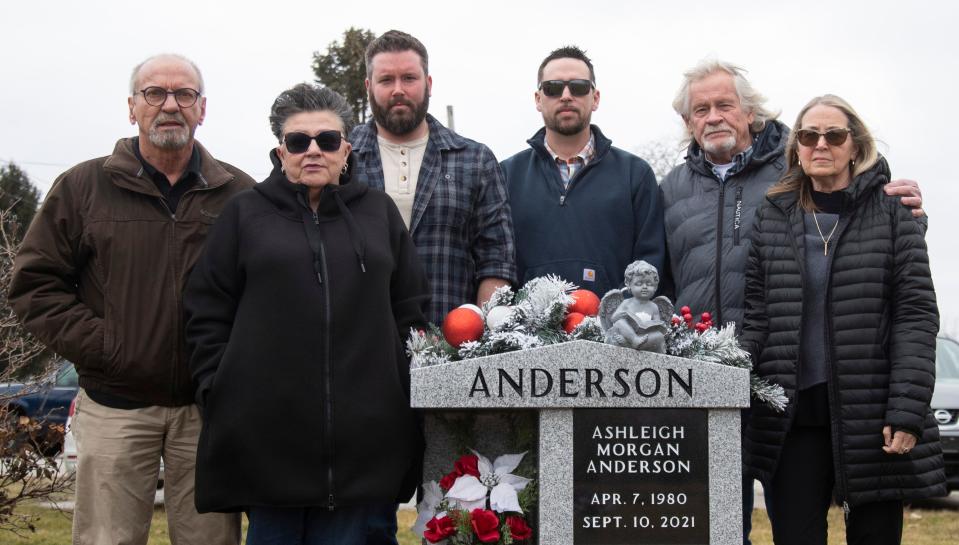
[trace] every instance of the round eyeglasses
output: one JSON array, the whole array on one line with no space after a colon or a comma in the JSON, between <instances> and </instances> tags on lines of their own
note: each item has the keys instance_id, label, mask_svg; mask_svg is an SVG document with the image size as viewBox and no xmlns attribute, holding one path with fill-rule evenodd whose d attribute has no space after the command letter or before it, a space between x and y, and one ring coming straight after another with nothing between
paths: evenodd
<instances>
[{"instance_id":1,"label":"round eyeglasses","mask_svg":"<svg viewBox=\"0 0 959 545\"><path fill-rule=\"evenodd\" d=\"M188 108L193 106L197 101L200 95L198 91L188 88L182 88L169 91L161 87L155 86L151 86L140 91L147 103L152 106L162 106L166 101L168 95L173 95L178 106L182 108Z\"/></svg>"}]
</instances>

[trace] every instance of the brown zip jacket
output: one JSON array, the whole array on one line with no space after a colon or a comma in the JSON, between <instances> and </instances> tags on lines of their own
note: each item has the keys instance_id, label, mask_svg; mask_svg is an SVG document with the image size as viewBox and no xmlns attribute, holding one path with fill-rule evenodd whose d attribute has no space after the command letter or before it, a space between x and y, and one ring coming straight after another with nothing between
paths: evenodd
<instances>
[{"instance_id":1,"label":"brown zip jacket","mask_svg":"<svg viewBox=\"0 0 959 545\"><path fill-rule=\"evenodd\" d=\"M202 251L207 232L230 196L255 185L251 178L233 166L216 160L196 141L201 158L200 181L181 198L174 217L165 206L161 194L132 151L133 139L120 139L112 155L81 163L61 175L55 182L26 234L15 263L8 301L27 329L58 353L75 363L83 388L155 405L176 406L193 403L193 389L183 337L182 292L190 271Z\"/></svg>"}]
</instances>

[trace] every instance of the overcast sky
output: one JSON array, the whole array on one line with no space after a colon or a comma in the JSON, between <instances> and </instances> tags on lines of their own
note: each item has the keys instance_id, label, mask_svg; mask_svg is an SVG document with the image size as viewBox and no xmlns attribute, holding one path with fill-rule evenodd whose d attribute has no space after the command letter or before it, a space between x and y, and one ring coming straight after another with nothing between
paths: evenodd
<instances>
[{"instance_id":1,"label":"overcast sky","mask_svg":"<svg viewBox=\"0 0 959 545\"><path fill-rule=\"evenodd\" d=\"M61 171L80 161L110 153L117 139L137 132L127 121L126 101L130 68L145 57L160 52L179 52L195 60L204 72L208 99L207 118L196 136L218 157L261 179L269 172L268 150L275 145L266 118L275 95L298 82L312 80L311 55L339 38L350 25L369 29L378 34L395 27L417 36L429 50L433 89L431 112L445 123L446 104L455 106L457 132L489 145L501 160L519 151L543 122L532 103L537 65L551 49L569 43L583 47L594 61L601 103L593 119L619 147L632 151L652 141L677 141L683 129L670 105L683 71L705 57L729 60L748 69L750 79L791 127L798 111L811 97L832 92L850 101L878 137L895 176L919 180L930 217L928 240L944 329L959 335L959 212L959 175L946 169L956 163L946 144L959 124L955 99L959 85L959 3L950 1L805 1L779 5L771 1L592 2L551 1L425 2L345 1L227 2L167 0L162 2L60 1L43 2L4 1L0 7L0 161L15 161L44 192Z\"/></svg>"}]
</instances>

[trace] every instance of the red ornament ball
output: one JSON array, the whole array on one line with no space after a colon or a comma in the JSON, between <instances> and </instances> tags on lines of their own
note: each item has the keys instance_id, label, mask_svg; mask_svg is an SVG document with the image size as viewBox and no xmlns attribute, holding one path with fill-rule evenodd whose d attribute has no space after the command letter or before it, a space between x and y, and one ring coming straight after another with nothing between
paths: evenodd
<instances>
[{"instance_id":1,"label":"red ornament ball","mask_svg":"<svg viewBox=\"0 0 959 545\"><path fill-rule=\"evenodd\" d=\"M567 334L571 334L580 323L584 320L586 316L579 312L570 312L564 320L563 325L563 329Z\"/></svg>"},{"instance_id":2,"label":"red ornament ball","mask_svg":"<svg viewBox=\"0 0 959 545\"><path fill-rule=\"evenodd\" d=\"M700 333L705 332L708 328L707 324L701 323L697 323L695 326L695 330Z\"/></svg>"},{"instance_id":3,"label":"red ornament ball","mask_svg":"<svg viewBox=\"0 0 959 545\"><path fill-rule=\"evenodd\" d=\"M574 302L568 307L568 311L582 314L585 316L596 316L599 310L600 300L598 296L591 291L586 289L574 290L570 295L574 298Z\"/></svg>"},{"instance_id":4,"label":"red ornament ball","mask_svg":"<svg viewBox=\"0 0 959 545\"><path fill-rule=\"evenodd\" d=\"M684 315L689 314L691 314L691 310L690 307L686 306L684 306L680 308L680 314Z\"/></svg>"},{"instance_id":5,"label":"red ornament ball","mask_svg":"<svg viewBox=\"0 0 959 545\"><path fill-rule=\"evenodd\" d=\"M683 316L683 318L687 323L692 322L693 318L691 314L689 313L684 313Z\"/></svg>"},{"instance_id":6,"label":"red ornament ball","mask_svg":"<svg viewBox=\"0 0 959 545\"><path fill-rule=\"evenodd\" d=\"M708 312L703 312L701 315L701 320L704 322L710 322L711 320L711 314Z\"/></svg>"},{"instance_id":7,"label":"red ornament ball","mask_svg":"<svg viewBox=\"0 0 959 545\"><path fill-rule=\"evenodd\" d=\"M677 326L681 324L682 322L682 320L677 316L673 316L671 320L672 325Z\"/></svg>"},{"instance_id":8,"label":"red ornament ball","mask_svg":"<svg viewBox=\"0 0 959 545\"><path fill-rule=\"evenodd\" d=\"M484 330L484 323L483 318L474 311L468 308L456 308L449 312L444 320L442 327L443 334L447 342L452 346L457 348L464 343L470 341L475 341L480 339Z\"/></svg>"}]
</instances>

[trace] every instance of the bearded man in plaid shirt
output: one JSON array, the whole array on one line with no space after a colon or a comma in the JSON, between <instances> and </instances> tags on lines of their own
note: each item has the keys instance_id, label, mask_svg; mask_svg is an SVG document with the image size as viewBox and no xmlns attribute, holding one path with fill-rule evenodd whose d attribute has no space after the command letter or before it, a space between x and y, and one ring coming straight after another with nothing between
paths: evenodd
<instances>
[{"instance_id":1,"label":"bearded man in plaid shirt","mask_svg":"<svg viewBox=\"0 0 959 545\"><path fill-rule=\"evenodd\" d=\"M515 282L516 272L512 223L503 173L494 155L486 146L458 135L427 114L431 87L426 49L420 41L408 34L392 29L369 44L366 52L367 88L374 119L354 129L350 137L354 154L354 175L374 188L385 190L395 201L410 232L426 270L432 293L428 319L439 326L449 310L466 303L483 304L497 287Z\"/></svg>"}]
</instances>

